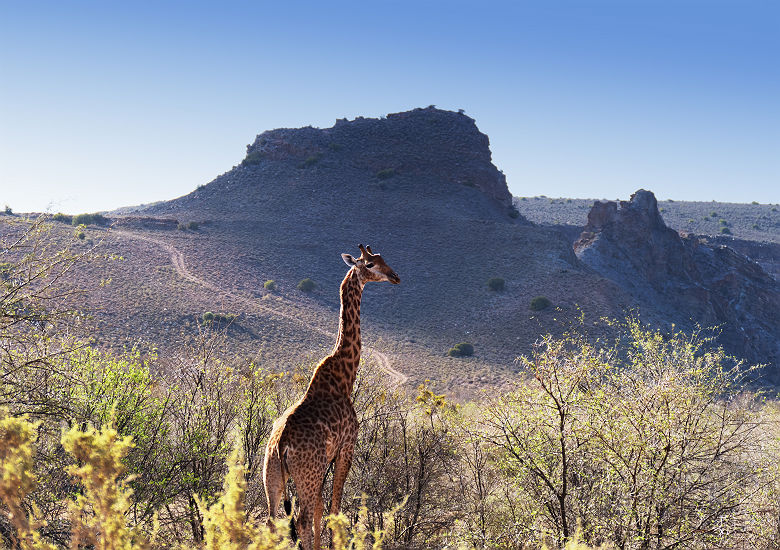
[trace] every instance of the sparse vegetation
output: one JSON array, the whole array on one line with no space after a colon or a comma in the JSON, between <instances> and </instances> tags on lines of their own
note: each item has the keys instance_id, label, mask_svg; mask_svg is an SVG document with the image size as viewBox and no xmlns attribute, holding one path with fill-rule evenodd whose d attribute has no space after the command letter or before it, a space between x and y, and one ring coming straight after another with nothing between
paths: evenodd
<instances>
[{"instance_id":1,"label":"sparse vegetation","mask_svg":"<svg viewBox=\"0 0 780 550\"><path fill-rule=\"evenodd\" d=\"M318 152L318 153L313 154L308 157L301 163L300 168L308 168L318 163L322 159L322 154Z\"/></svg>"},{"instance_id":2,"label":"sparse vegetation","mask_svg":"<svg viewBox=\"0 0 780 550\"><path fill-rule=\"evenodd\" d=\"M463 357L472 356L474 352L474 347L471 343L465 342L461 342L452 347L448 352L448 355L452 357Z\"/></svg>"},{"instance_id":3,"label":"sparse vegetation","mask_svg":"<svg viewBox=\"0 0 780 550\"><path fill-rule=\"evenodd\" d=\"M530 304L530 308L534 311L541 311L548 308L552 305L551 301L545 296L536 296L531 300Z\"/></svg>"},{"instance_id":4,"label":"sparse vegetation","mask_svg":"<svg viewBox=\"0 0 780 550\"><path fill-rule=\"evenodd\" d=\"M177 224L177 229L181 231L191 230L194 231L199 229L199 223L194 221L189 221L191 222L181 222Z\"/></svg>"},{"instance_id":5,"label":"sparse vegetation","mask_svg":"<svg viewBox=\"0 0 780 550\"><path fill-rule=\"evenodd\" d=\"M722 228L721 226L720 233L723 234L732 234L732 233L729 227L725 226L723 226Z\"/></svg>"},{"instance_id":6,"label":"sparse vegetation","mask_svg":"<svg viewBox=\"0 0 780 550\"><path fill-rule=\"evenodd\" d=\"M101 214L97 213L85 213L72 216L71 220L71 224L75 226L84 225L106 225L109 220Z\"/></svg>"},{"instance_id":7,"label":"sparse vegetation","mask_svg":"<svg viewBox=\"0 0 780 550\"><path fill-rule=\"evenodd\" d=\"M52 220L58 222L69 224L73 223L72 222L72 216L64 214L60 212L53 215Z\"/></svg>"},{"instance_id":8,"label":"sparse vegetation","mask_svg":"<svg viewBox=\"0 0 780 550\"><path fill-rule=\"evenodd\" d=\"M219 323L228 324L232 323L235 319L237 315L231 314L223 314L215 313L208 311L202 314L202 321L205 323Z\"/></svg>"},{"instance_id":9,"label":"sparse vegetation","mask_svg":"<svg viewBox=\"0 0 780 550\"><path fill-rule=\"evenodd\" d=\"M338 152L342 150L344 146L336 142L329 142L328 145L329 150L333 151L334 152Z\"/></svg>"},{"instance_id":10,"label":"sparse vegetation","mask_svg":"<svg viewBox=\"0 0 780 550\"><path fill-rule=\"evenodd\" d=\"M277 290L277 283L273 280L266 280L264 284L264 289L270 292L273 292Z\"/></svg>"},{"instance_id":11,"label":"sparse vegetation","mask_svg":"<svg viewBox=\"0 0 780 550\"><path fill-rule=\"evenodd\" d=\"M388 169L379 170L381 171L377 172L376 177L381 180L385 180L390 178L396 175L396 170L392 168L386 168Z\"/></svg>"},{"instance_id":12,"label":"sparse vegetation","mask_svg":"<svg viewBox=\"0 0 780 550\"><path fill-rule=\"evenodd\" d=\"M264 158L264 154L260 151L255 150L247 154L245 158L241 161L241 166L250 166L260 164Z\"/></svg>"},{"instance_id":13,"label":"sparse vegetation","mask_svg":"<svg viewBox=\"0 0 780 550\"><path fill-rule=\"evenodd\" d=\"M490 290L498 292L504 290L505 286L505 281L503 278L499 278L491 278L487 281L487 285Z\"/></svg>"},{"instance_id":14,"label":"sparse vegetation","mask_svg":"<svg viewBox=\"0 0 780 550\"><path fill-rule=\"evenodd\" d=\"M304 278L297 284L297 289L304 292L311 292L315 290L317 285L312 279L308 278Z\"/></svg>"}]
</instances>

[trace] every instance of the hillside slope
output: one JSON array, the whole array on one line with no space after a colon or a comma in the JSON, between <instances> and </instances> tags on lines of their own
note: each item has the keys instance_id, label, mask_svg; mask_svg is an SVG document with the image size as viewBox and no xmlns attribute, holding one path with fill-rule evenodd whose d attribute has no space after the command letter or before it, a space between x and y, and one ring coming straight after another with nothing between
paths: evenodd
<instances>
[{"instance_id":1,"label":"hillside slope","mask_svg":"<svg viewBox=\"0 0 780 550\"><path fill-rule=\"evenodd\" d=\"M516 371L515 357L528 353L541 333L562 331L582 313L596 336L609 330L598 321L602 317L621 317L628 308L638 308L645 320L660 326L691 326L691 319L670 318L667 310L625 290L578 259L572 248L572 238L558 228L533 225L514 211L503 174L492 164L488 138L463 114L428 108L371 119L341 120L328 129L309 128L272 130L256 137L241 164L182 198L113 215L116 229L105 237L105 247L121 253L124 260L107 267L113 282L91 304L106 329L99 334L106 344L144 339L158 344L163 355L197 335L197 319L205 310L240 315L227 331L235 350L281 371L315 360L329 351L337 325L338 285L346 270L339 254L356 252L357 243L371 244L402 277L401 286L369 285L363 301L363 335L367 344L388 355L393 367L415 383L428 378L458 394L502 383ZM467 358L447 357L448 348L461 341L474 343L475 355ZM545 295L553 305L541 312L530 309L532 298ZM309 294L296 290L297 282L309 276L319 285ZM485 282L497 276L506 282L503 292L492 292ZM175 263L184 263L192 277L184 278ZM197 223L197 229L176 230L177 224ZM266 280L275 280L277 292L264 290ZM97 235L105 230L90 228Z\"/></svg>"}]
</instances>

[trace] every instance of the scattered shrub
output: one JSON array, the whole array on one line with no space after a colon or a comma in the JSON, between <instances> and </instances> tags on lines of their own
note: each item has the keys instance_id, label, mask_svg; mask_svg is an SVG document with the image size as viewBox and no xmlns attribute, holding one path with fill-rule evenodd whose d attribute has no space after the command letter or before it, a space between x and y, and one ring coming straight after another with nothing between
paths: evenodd
<instances>
[{"instance_id":1,"label":"scattered shrub","mask_svg":"<svg viewBox=\"0 0 780 550\"><path fill-rule=\"evenodd\" d=\"M722 228L721 226L720 233L723 234L730 234L732 233L728 226L724 226Z\"/></svg>"},{"instance_id":2,"label":"scattered shrub","mask_svg":"<svg viewBox=\"0 0 780 550\"><path fill-rule=\"evenodd\" d=\"M463 357L472 356L474 352L474 347L471 343L465 342L461 342L452 347L448 352L448 356L455 357Z\"/></svg>"},{"instance_id":3,"label":"scattered shrub","mask_svg":"<svg viewBox=\"0 0 780 550\"><path fill-rule=\"evenodd\" d=\"M64 214L60 212L53 215L52 220L55 221L63 223L70 224L72 223L72 216Z\"/></svg>"},{"instance_id":4,"label":"scattered shrub","mask_svg":"<svg viewBox=\"0 0 780 550\"><path fill-rule=\"evenodd\" d=\"M380 170L375 176L379 179L385 180L383 179L388 179L396 175L396 173L395 169L391 168L387 168L387 169Z\"/></svg>"},{"instance_id":5,"label":"scattered shrub","mask_svg":"<svg viewBox=\"0 0 780 550\"><path fill-rule=\"evenodd\" d=\"M14 213L9 205L5 205L4 209L4 213L8 215L12 215Z\"/></svg>"},{"instance_id":6,"label":"scattered shrub","mask_svg":"<svg viewBox=\"0 0 780 550\"><path fill-rule=\"evenodd\" d=\"M197 230L199 227L199 223L194 221L190 221L192 222L184 223L181 222L177 224L177 229L181 231L192 230Z\"/></svg>"},{"instance_id":7,"label":"scattered shrub","mask_svg":"<svg viewBox=\"0 0 780 550\"><path fill-rule=\"evenodd\" d=\"M277 290L277 285L275 281L273 280L269 280L265 281L264 286L265 290L272 292Z\"/></svg>"},{"instance_id":8,"label":"scattered shrub","mask_svg":"<svg viewBox=\"0 0 780 550\"><path fill-rule=\"evenodd\" d=\"M75 226L82 225L90 225L94 224L99 225L104 225L108 223L108 219L102 215L98 213L85 213L72 216L71 220L71 224Z\"/></svg>"},{"instance_id":9,"label":"scattered shrub","mask_svg":"<svg viewBox=\"0 0 780 550\"><path fill-rule=\"evenodd\" d=\"M301 163L300 168L307 168L312 166L316 164L321 159L322 155L321 153L317 153L308 157Z\"/></svg>"},{"instance_id":10,"label":"scattered shrub","mask_svg":"<svg viewBox=\"0 0 780 550\"><path fill-rule=\"evenodd\" d=\"M759 205L759 202L755 201L752 201L751 204L754 205Z\"/></svg>"},{"instance_id":11,"label":"scattered shrub","mask_svg":"<svg viewBox=\"0 0 780 550\"><path fill-rule=\"evenodd\" d=\"M328 147L331 151L336 152L340 151L343 149L343 145L340 144L335 142L329 142Z\"/></svg>"},{"instance_id":12,"label":"scattered shrub","mask_svg":"<svg viewBox=\"0 0 780 550\"><path fill-rule=\"evenodd\" d=\"M516 208L512 207L509 212L509 214L510 218L515 219L519 217L520 215L519 211Z\"/></svg>"},{"instance_id":13,"label":"scattered shrub","mask_svg":"<svg viewBox=\"0 0 780 550\"><path fill-rule=\"evenodd\" d=\"M688 221L689 224L693 223L696 221L692 218L689 218Z\"/></svg>"},{"instance_id":14,"label":"scattered shrub","mask_svg":"<svg viewBox=\"0 0 780 550\"><path fill-rule=\"evenodd\" d=\"M505 287L505 280L502 278L492 278L487 281L488 288L492 291L503 291Z\"/></svg>"},{"instance_id":15,"label":"scattered shrub","mask_svg":"<svg viewBox=\"0 0 780 550\"><path fill-rule=\"evenodd\" d=\"M714 218L718 216L717 212L716 211L712 211L710 214L710 217Z\"/></svg>"},{"instance_id":16,"label":"scattered shrub","mask_svg":"<svg viewBox=\"0 0 780 550\"><path fill-rule=\"evenodd\" d=\"M241 163L241 166L247 166L260 164L264 158L264 154L260 151L253 151L248 153Z\"/></svg>"},{"instance_id":17,"label":"scattered shrub","mask_svg":"<svg viewBox=\"0 0 780 550\"><path fill-rule=\"evenodd\" d=\"M719 224L722 225L728 225L728 222L724 219L719 219Z\"/></svg>"},{"instance_id":18,"label":"scattered shrub","mask_svg":"<svg viewBox=\"0 0 780 550\"><path fill-rule=\"evenodd\" d=\"M231 314L224 314L214 313L210 311L206 311L202 316L203 323L230 323L234 321L237 315Z\"/></svg>"},{"instance_id":19,"label":"scattered shrub","mask_svg":"<svg viewBox=\"0 0 780 550\"><path fill-rule=\"evenodd\" d=\"M299 282L297 286L298 290L305 292L309 292L313 291L316 287L316 283L312 279L308 278L304 278Z\"/></svg>"},{"instance_id":20,"label":"scattered shrub","mask_svg":"<svg viewBox=\"0 0 780 550\"><path fill-rule=\"evenodd\" d=\"M535 311L540 311L545 309L551 306L551 301L547 297L543 296L537 296L531 300L530 304L530 308Z\"/></svg>"},{"instance_id":21,"label":"scattered shrub","mask_svg":"<svg viewBox=\"0 0 780 550\"><path fill-rule=\"evenodd\" d=\"M752 225L752 229L758 230L760 229L760 225L756 223L755 223Z\"/></svg>"}]
</instances>

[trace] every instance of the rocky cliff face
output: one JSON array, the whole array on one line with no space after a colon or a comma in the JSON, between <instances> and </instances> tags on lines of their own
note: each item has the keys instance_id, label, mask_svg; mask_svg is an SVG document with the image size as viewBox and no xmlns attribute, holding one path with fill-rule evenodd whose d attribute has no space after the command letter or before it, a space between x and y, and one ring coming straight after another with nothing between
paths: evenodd
<instances>
[{"instance_id":1,"label":"rocky cliff face","mask_svg":"<svg viewBox=\"0 0 780 550\"><path fill-rule=\"evenodd\" d=\"M631 292L640 302L651 303L668 314L668 319L685 328L697 323L703 326L720 326L721 332L718 342L729 352L754 363L780 364L780 317L780 294L777 282L755 262L725 246L711 246L692 235L682 236L665 225L660 215L654 195L650 191L638 190L629 201L613 202L596 202L588 216L588 224L574 246L577 256L587 265Z\"/></svg>"},{"instance_id":2,"label":"rocky cliff face","mask_svg":"<svg viewBox=\"0 0 780 550\"><path fill-rule=\"evenodd\" d=\"M329 157L336 157L335 153L348 152L348 155L339 155L351 167L364 170L370 176L388 177L398 175L427 179L438 179L478 189L507 208L512 206L512 197L507 186L505 176L492 163L488 137L479 131L473 119L463 114L431 107L387 115L381 119L359 117L352 121L340 118L333 127L324 129L308 128L271 130L258 135L254 142L247 146L247 159L256 164L273 161L287 161L304 164L327 163Z\"/></svg>"}]
</instances>

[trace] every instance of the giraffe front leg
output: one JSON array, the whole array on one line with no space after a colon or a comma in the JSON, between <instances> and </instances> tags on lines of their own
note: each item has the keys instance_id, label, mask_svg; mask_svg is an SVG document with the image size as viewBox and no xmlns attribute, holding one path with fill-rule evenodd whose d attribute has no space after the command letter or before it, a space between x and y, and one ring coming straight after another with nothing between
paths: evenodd
<instances>
[{"instance_id":1,"label":"giraffe front leg","mask_svg":"<svg viewBox=\"0 0 780 550\"><path fill-rule=\"evenodd\" d=\"M354 445L345 445L340 451L334 463L333 486L332 500L331 503L330 514L337 515L340 511L343 489L347 475L351 467L354 450Z\"/></svg>"}]
</instances>

